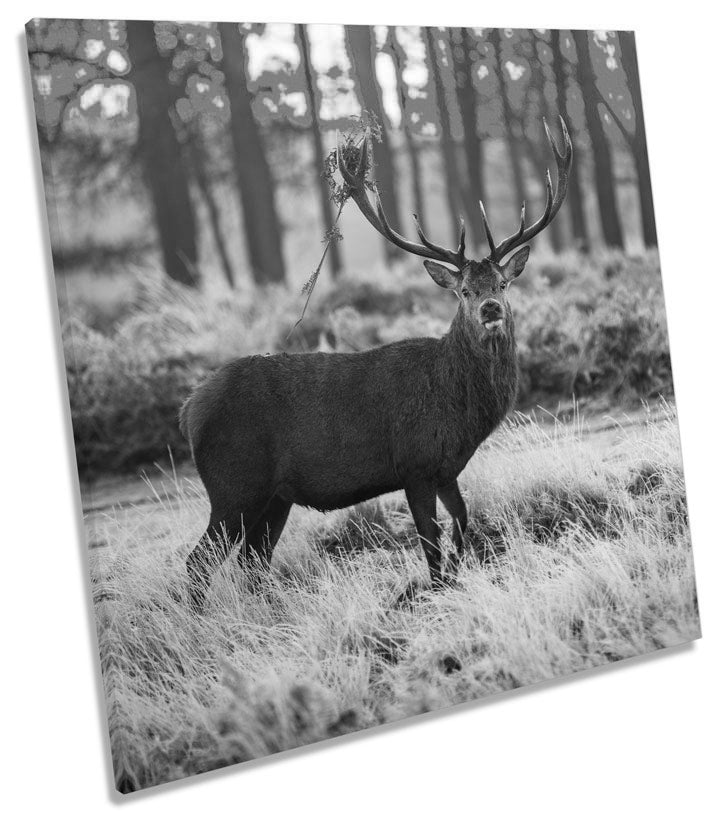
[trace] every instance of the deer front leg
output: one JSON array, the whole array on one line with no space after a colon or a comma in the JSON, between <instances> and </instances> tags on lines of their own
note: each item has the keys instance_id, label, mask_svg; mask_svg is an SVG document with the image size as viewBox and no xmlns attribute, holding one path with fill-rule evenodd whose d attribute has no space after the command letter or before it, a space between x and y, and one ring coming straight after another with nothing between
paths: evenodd
<instances>
[{"instance_id":1,"label":"deer front leg","mask_svg":"<svg viewBox=\"0 0 720 819\"><path fill-rule=\"evenodd\" d=\"M428 565L432 588L439 588L443 582L441 562L440 536L441 530L437 521L436 488L429 484L421 484L407 487L405 491L410 510L423 548Z\"/></svg>"},{"instance_id":2,"label":"deer front leg","mask_svg":"<svg viewBox=\"0 0 720 819\"><path fill-rule=\"evenodd\" d=\"M450 562L450 570L453 576L457 575L459 563L465 552L464 534L468 523L467 509L456 480L449 485L438 490L438 496L453 520L453 543L455 547L455 553Z\"/></svg>"}]
</instances>

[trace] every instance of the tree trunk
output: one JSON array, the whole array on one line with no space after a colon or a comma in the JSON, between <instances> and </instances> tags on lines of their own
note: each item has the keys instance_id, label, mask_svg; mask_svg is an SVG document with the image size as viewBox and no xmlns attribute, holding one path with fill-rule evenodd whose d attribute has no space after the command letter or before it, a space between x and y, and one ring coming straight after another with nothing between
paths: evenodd
<instances>
[{"instance_id":1,"label":"tree trunk","mask_svg":"<svg viewBox=\"0 0 720 819\"><path fill-rule=\"evenodd\" d=\"M197 285L196 265L197 261L196 227L185 166L171 115L175 95L168 82L169 61L160 55L156 45L153 21L127 21L128 52L132 66L129 78L134 85L139 123L138 147L142 162L144 179L151 195L165 271L170 278L189 286Z\"/></svg>"},{"instance_id":2,"label":"tree trunk","mask_svg":"<svg viewBox=\"0 0 720 819\"><path fill-rule=\"evenodd\" d=\"M401 50L393 27L388 27L388 45L395 70L398 98L401 114L401 122L406 142L411 169L414 212L421 224L425 224L425 211L422 190L422 173L418 150L407 114L408 94L408 88L403 79Z\"/></svg>"},{"instance_id":3,"label":"tree trunk","mask_svg":"<svg viewBox=\"0 0 720 819\"><path fill-rule=\"evenodd\" d=\"M378 119L383 131L383 138L381 142L376 142L373 147L376 183L389 224L396 229L401 230L394 180L394 167L387 118L381 102L374 69L375 51L372 27L365 25L347 25L346 29L349 55L352 62L362 108L375 115ZM390 242L384 242L384 249L388 260L398 258L403 252Z\"/></svg>"},{"instance_id":4,"label":"tree trunk","mask_svg":"<svg viewBox=\"0 0 720 819\"><path fill-rule=\"evenodd\" d=\"M436 103L440 128L441 149L443 158L445 173L445 185L448 209L452 227L455 227L462 212L462 206L460 196L460 179L454 142L452 136L449 113L444 85L438 60L439 56L432 29L427 26L424 30L427 50L427 60L435 88Z\"/></svg>"},{"instance_id":5,"label":"tree trunk","mask_svg":"<svg viewBox=\"0 0 720 819\"><path fill-rule=\"evenodd\" d=\"M324 177L325 159L319 116L318 91L310 56L306 25L297 24L297 34L306 84L306 92L314 155L315 174L318 187L323 225L327 237L331 232L335 221L330 200L330 190ZM328 252L331 273L334 278L338 276L342 270L340 251L337 240L330 240Z\"/></svg>"},{"instance_id":6,"label":"tree trunk","mask_svg":"<svg viewBox=\"0 0 720 819\"><path fill-rule=\"evenodd\" d=\"M511 165L513 187L515 195L518 214L522 206L527 200L527 194L522 166L522 160L520 148L513 127L513 115L508 96L508 88L504 70L501 49L500 29L491 29L488 36L488 41L493 48L496 59L496 68L499 86L502 112L506 127L508 151Z\"/></svg>"},{"instance_id":7,"label":"tree trunk","mask_svg":"<svg viewBox=\"0 0 720 819\"><path fill-rule=\"evenodd\" d=\"M551 128L553 124L547 93L547 75L540 51L541 45L545 45L544 41L536 32L531 31L529 36L532 49L531 68L531 87L537 100L538 111ZM546 169L554 164L548 161L549 157L549 148L542 127L540 131L540 142L532 140L527 133L527 129L523 126L526 154L535 169L539 179L544 180ZM545 235L549 241L554 252L559 252L566 244L564 236L563 225L566 216L564 207L557 216L545 230Z\"/></svg>"},{"instance_id":8,"label":"tree trunk","mask_svg":"<svg viewBox=\"0 0 720 819\"><path fill-rule=\"evenodd\" d=\"M478 248L482 240L482 221L479 201L486 201L483 165L483 152L477 129L477 98L473 81L473 60L471 54L473 47L470 31L466 28L461 28L452 32L451 50L456 84L456 91L464 134L464 152L466 167L466 183L463 187L468 191L464 199L469 231L472 243Z\"/></svg>"},{"instance_id":9,"label":"tree trunk","mask_svg":"<svg viewBox=\"0 0 720 819\"><path fill-rule=\"evenodd\" d=\"M619 35L622 63L625 70L630 95L635 114L635 133L630 143L636 168L641 210L644 244L648 247L657 246L657 236L649 164L647 152L646 134L634 32L620 31Z\"/></svg>"},{"instance_id":10,"label":"tree trunk","mask_svg":"<svg viewBox=\"0 0 720 819\"><path fill-rule=\"evenodd\" d=\"M230 104L230 125L237 182L242 205L244 230L252 274L258 285L284 281L285 276L281 232L275 206L274 183L264 150L259 130L252 111L252 98L247 85L245 39L237 23L218 23L223 53L222 65Z\"/></svg>"},{"instance_id":11,"label":"tree trunk","mask_svg":"<svg viewBox=\"0 0 720 819\"><path fill-rule=\"evenodd\" d=\"M608 247L624 248L624 243L622 230L618 213L612 158L609 145L598 106L595 82L595 76L590 54L588 34L586 31L572 31L578 58L578 79L585 105L585 110L589 136L594 160L594 176L603 236Z\"/></svg>"},{"instance_id":12,"label":"tree trunk","mask_svg":"<svg viewBox=\"0 0 720 819\"><path fill-rule=\"evenodd\" d=\"M560 41L560 30L552 30L550 43L553 56L553 69L557 91L557 100L558 112L565 122L574 145L577 144L576 132L573 126L568 110L568 103L569 83L567 62L562 53ZM576 160L568 182L568 202L570 210L572 233L575 244L585 251L588 246L588 233L576 151Z\"/></svg>"},{"instance_id":13,"label":"tree trunk","mask_svg":"<svg viewBox=\"0 0 720 819\"><path fill-rule=\"evenodd\" d=\"M211 228L220 259L222 270L230 288L234 288L234 275L220 221L220 212L212 190L212 183L208 175L205 163L206 159L202 147L202 139L201 130L198 126L188 135L187 146L198 189L206 203Z\"/></svg>"}]
</instances>

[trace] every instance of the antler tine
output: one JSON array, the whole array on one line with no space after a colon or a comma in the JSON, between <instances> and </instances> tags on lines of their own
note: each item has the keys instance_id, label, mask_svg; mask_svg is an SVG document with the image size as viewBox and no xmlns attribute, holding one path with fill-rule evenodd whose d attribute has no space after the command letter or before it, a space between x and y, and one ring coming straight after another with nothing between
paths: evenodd
<instances>
[{"instance_id":1,"label":"antler tine","mask_svg":"<svg viewBox=\"0 0 720 819\"><path fill-rule=\"evenodd\" d=\"M461 231L460 245L457 252L440 246L429 241L422 231L416 217L415 219L422 244L410 241L402 236L390 226L383 208L379 193L375 190L375 208L370 202L365 178L369 159L368 152L368 144L370 137L367 130L359 146L360 154L357 172L351 172L345 160L339 132L336 137L337 149L337 166L344 181L348 187L349 193L361 212L372 226L389 241L402 249L415 255L446 263L461 269L464 263L464 227Z\"/></svg>"},{"instance_id":2,"label":"antler tine","mask_svg":"<svg viewBox=\"0 0 720 819\"><path fill-rule=\"evenodd\" d=\"M343 179L346 180L348 172L342 153L341 138L339 128L336 131L336 155L337 165Z\"/></svg>"},{"instance_id":3,"label":"antler tine","mask_svg":"<svg viewBox=\"0 0 720 819\"><path fill-rule=\"evenodd\" d=\"M357 188L363 186L365 173L369 158L367 142L367 133L363 138L358 146L360 150L360 156L357 171L353 174L348 168L344 158L339 129L336 132L336 153L338 170L346 183L352 188Z\"/></svg>"},{"instance_id":4,"label":"antler tine","mask_svg":"<svg viewBox=\"0 0 720 819\"><path fill-rule=\"evenodd\" d=\"M348 168L343 155L340 132L336 131L337 166L344 181L347 185L351 196L364 216L378 232L383 233L383 229L378 217L368 199L364 178L364 173L368 159L367 145L365 136L360 146L361 153L357 172L353 174Z\"/></svg>"},{"instance_id":5,"label":"antler tine","mask_svg":"<svg viewBox=\"0 0 720 819\"><path fill-rule=\"evenodd\" d=\"M496 254L496 247L489 224L483 202L480 199L479 204L483 224L490 252L490 258L495 258Z\"/></svg>"},{"instance_id":6,"label":"antler tine","mask_svg":"<svg viewBox=\"0 0 720 819\"><path fill-rule=\"evenodd\" d=\"M568 152L573 152L572 143L567 125L563 117L561 116L559 117L563 134L563 138L565 149L566 156Z\"/></svg>"},{"instance_id":7,"label":"antler tine","mask_svg":"<svg viewBox=\"0 0 720 819\"><path fill-rule=\"evenodd\" d=\"M417 215L413 213L412 215L419 238L422 244L427 248L439 254L449 254L454 255L450 250L436 244L427 238L422 228Z\"/></svg>"},{"instance_id":8,"label":"antler tine","mask_svg":"<svg viewBox=\"0 0 720 819\"><path fill-rule=\"evenodd\" d=\"M558 174L557 188L554 187L550 170L546 170L546 201L542 216L534 223L526 229L524 224L525 208L524 203L521 215L521 224L519 230L495 247L489 237L490 251L490 258L498 262L512 250L529 241L544 229L555 217L566 196L569 176L572 163L573 153L572 144L566 124L561 116L560 121L563 137L564 152L561 152L548 126L547 122L543 119L544 128L554 156ZM483 208L483 220L488 230Z\"/></svg>"},{"instance_id":9,"label":"antler tine","mask_svg":"<svg viewBox=\"0 0 720 819\"><path fill-rule=\"evenodd\" d=\"M369 158L369 151L370 133L367 128L360 144L360 157L358 165L358 173L362 179L363 178L368 166Z\"/></svg>"},{"instance_id":10,"label":"antler tine","mask_svg":"<svg viewBox=\"0 0 720 819\"><path fill-rule=\"evenodd\" d=\"M460 229L459 236L459 242L457 250L457 256L464 259L465 249L465 243L466 231L464 217L463 219L462 214L459 218Z\"/></svg>"},{"instance_id":11,"label":"antler tine","mask_svg":"<svg viewBox=\"0 0 720 819\"><path fill-rule=\"evenodd\" d=\"M514 242L520 239L523 234L525 229L526 211L526 203L524 200L521 207L520 218L520 225L518 229L515 234L514 234L505 241L509 242Z\"/></svg>"},{"instance_id":12,"label":"antler tine","mask_svg":"<svg viewBox=\"0 0 720 819\"><path fill-rule=\"evenodd\" d=\"M556 141L550 130L546 119L543 116L543 127L548 141L553 151L557 163L564 159L564 153L561 153L559 149Z\"/></svg>"},{"instance_id":13,"label":"antler tine","mask_svg":"<svg viewBox=\"0 0 720 819\"><path fill-rule=\"evenodd\" d=\"M558 163L566 161L568 150L572 150L572 146L568 130L565 122L563 118L559 117L561 125L561 129L563 134L563 140L564 150L561 154L556 141L550 130L546 120L543 116L543 124L547 139L550 143L557 161Z\"/></svg>"},{"instance_id":14,"label":"antler tine","mask_svg":"<svg viewBox=\"0 0 720 819\"><path fill-rule=\"evenodd\" d=\"M413 215L422 245L409 241L402 236L390 226L383 208L380 196L376 192L376 207L378 216L383 229L382 231L386 238L402 249L420 256L451 264L460 269L464 262L464 258L450 250L434 243L427 239L420 226L417 216Z\"/></svg>"},{"instance_id":15,"label":"antler tine","mask_svg":"<svg viewBox=\"0 0 720 819\"><path fill-rule=\"evenodd\" d=\"M463 265L465 261L465 227L462 215L459 221L460 225L459 238L459 243L456 251L452 251L437 244L428 239L421 227L417 214L412 214L418 235L423 245L427 248L435 252L445 256L447 261L460 269Z\"/></svg>"},{"instance_id":16,"label":"antler tine","mask_svg":"<svg viewBox=\"0 0 720 819\"><path fill-rule=\"evenodd\" d=\"M546 189L546 202L542 217L537 221L541 226L540 230L547 225L551 217L550 215L554 204L554 191L552 179L549 169L546 169L545 179Z\"/></svg>"}]
</instances>

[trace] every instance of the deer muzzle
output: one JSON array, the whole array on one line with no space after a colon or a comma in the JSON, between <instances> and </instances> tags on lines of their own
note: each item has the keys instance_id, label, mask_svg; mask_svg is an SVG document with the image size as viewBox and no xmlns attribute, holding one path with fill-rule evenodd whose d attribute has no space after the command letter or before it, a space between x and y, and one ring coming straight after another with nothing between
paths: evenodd
<instances>
[{"instance_id":1,"label":"deer muzzle","mask_svg":"<svg viewBox=\"0 0 720 819\"><path fill-rule=\"evenodd\" d=\"M480 320L486 331L493 332L497 332L502 328L504 321L504 308L496 299L488 299L480 305Z\"/></svg>"}]
</instances>

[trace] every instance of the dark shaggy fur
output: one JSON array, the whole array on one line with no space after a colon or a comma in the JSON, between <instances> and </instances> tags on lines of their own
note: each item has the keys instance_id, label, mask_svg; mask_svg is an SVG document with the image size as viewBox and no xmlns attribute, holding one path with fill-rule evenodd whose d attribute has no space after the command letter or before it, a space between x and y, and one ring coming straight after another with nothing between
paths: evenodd
<instances>
[{"instance_id":1,"label":"dark shaggy fur","mask_svg":"<svg viewBox=\"0 0 720 819\"><path fill-rule=\"evenodd\" d=\"M441 339L409 339L364 352L254 356L227 363L197 389L181 410L180 427L190 443L197 469L208 492L212 509L208 529L187 561L194 603L201 607L213 565L226 557L232 544L244 537L244 555L253 554L267 563L294 503L326 511L348 506L403 488L426 554L433 584L443 582L436 505L438 497L453 517L456 561L462 549L467 513L456 479L480 444L496 428L511 407L518 384L513 318L504 293L507 281L520 273L528 253L521 251L503 267L485 260L471 263L462 275L430 263L428 269L438 283L456 290L462 303L448 333ZM502 327L486 329L500 315Z\"/></svg>"}]
</instances>

